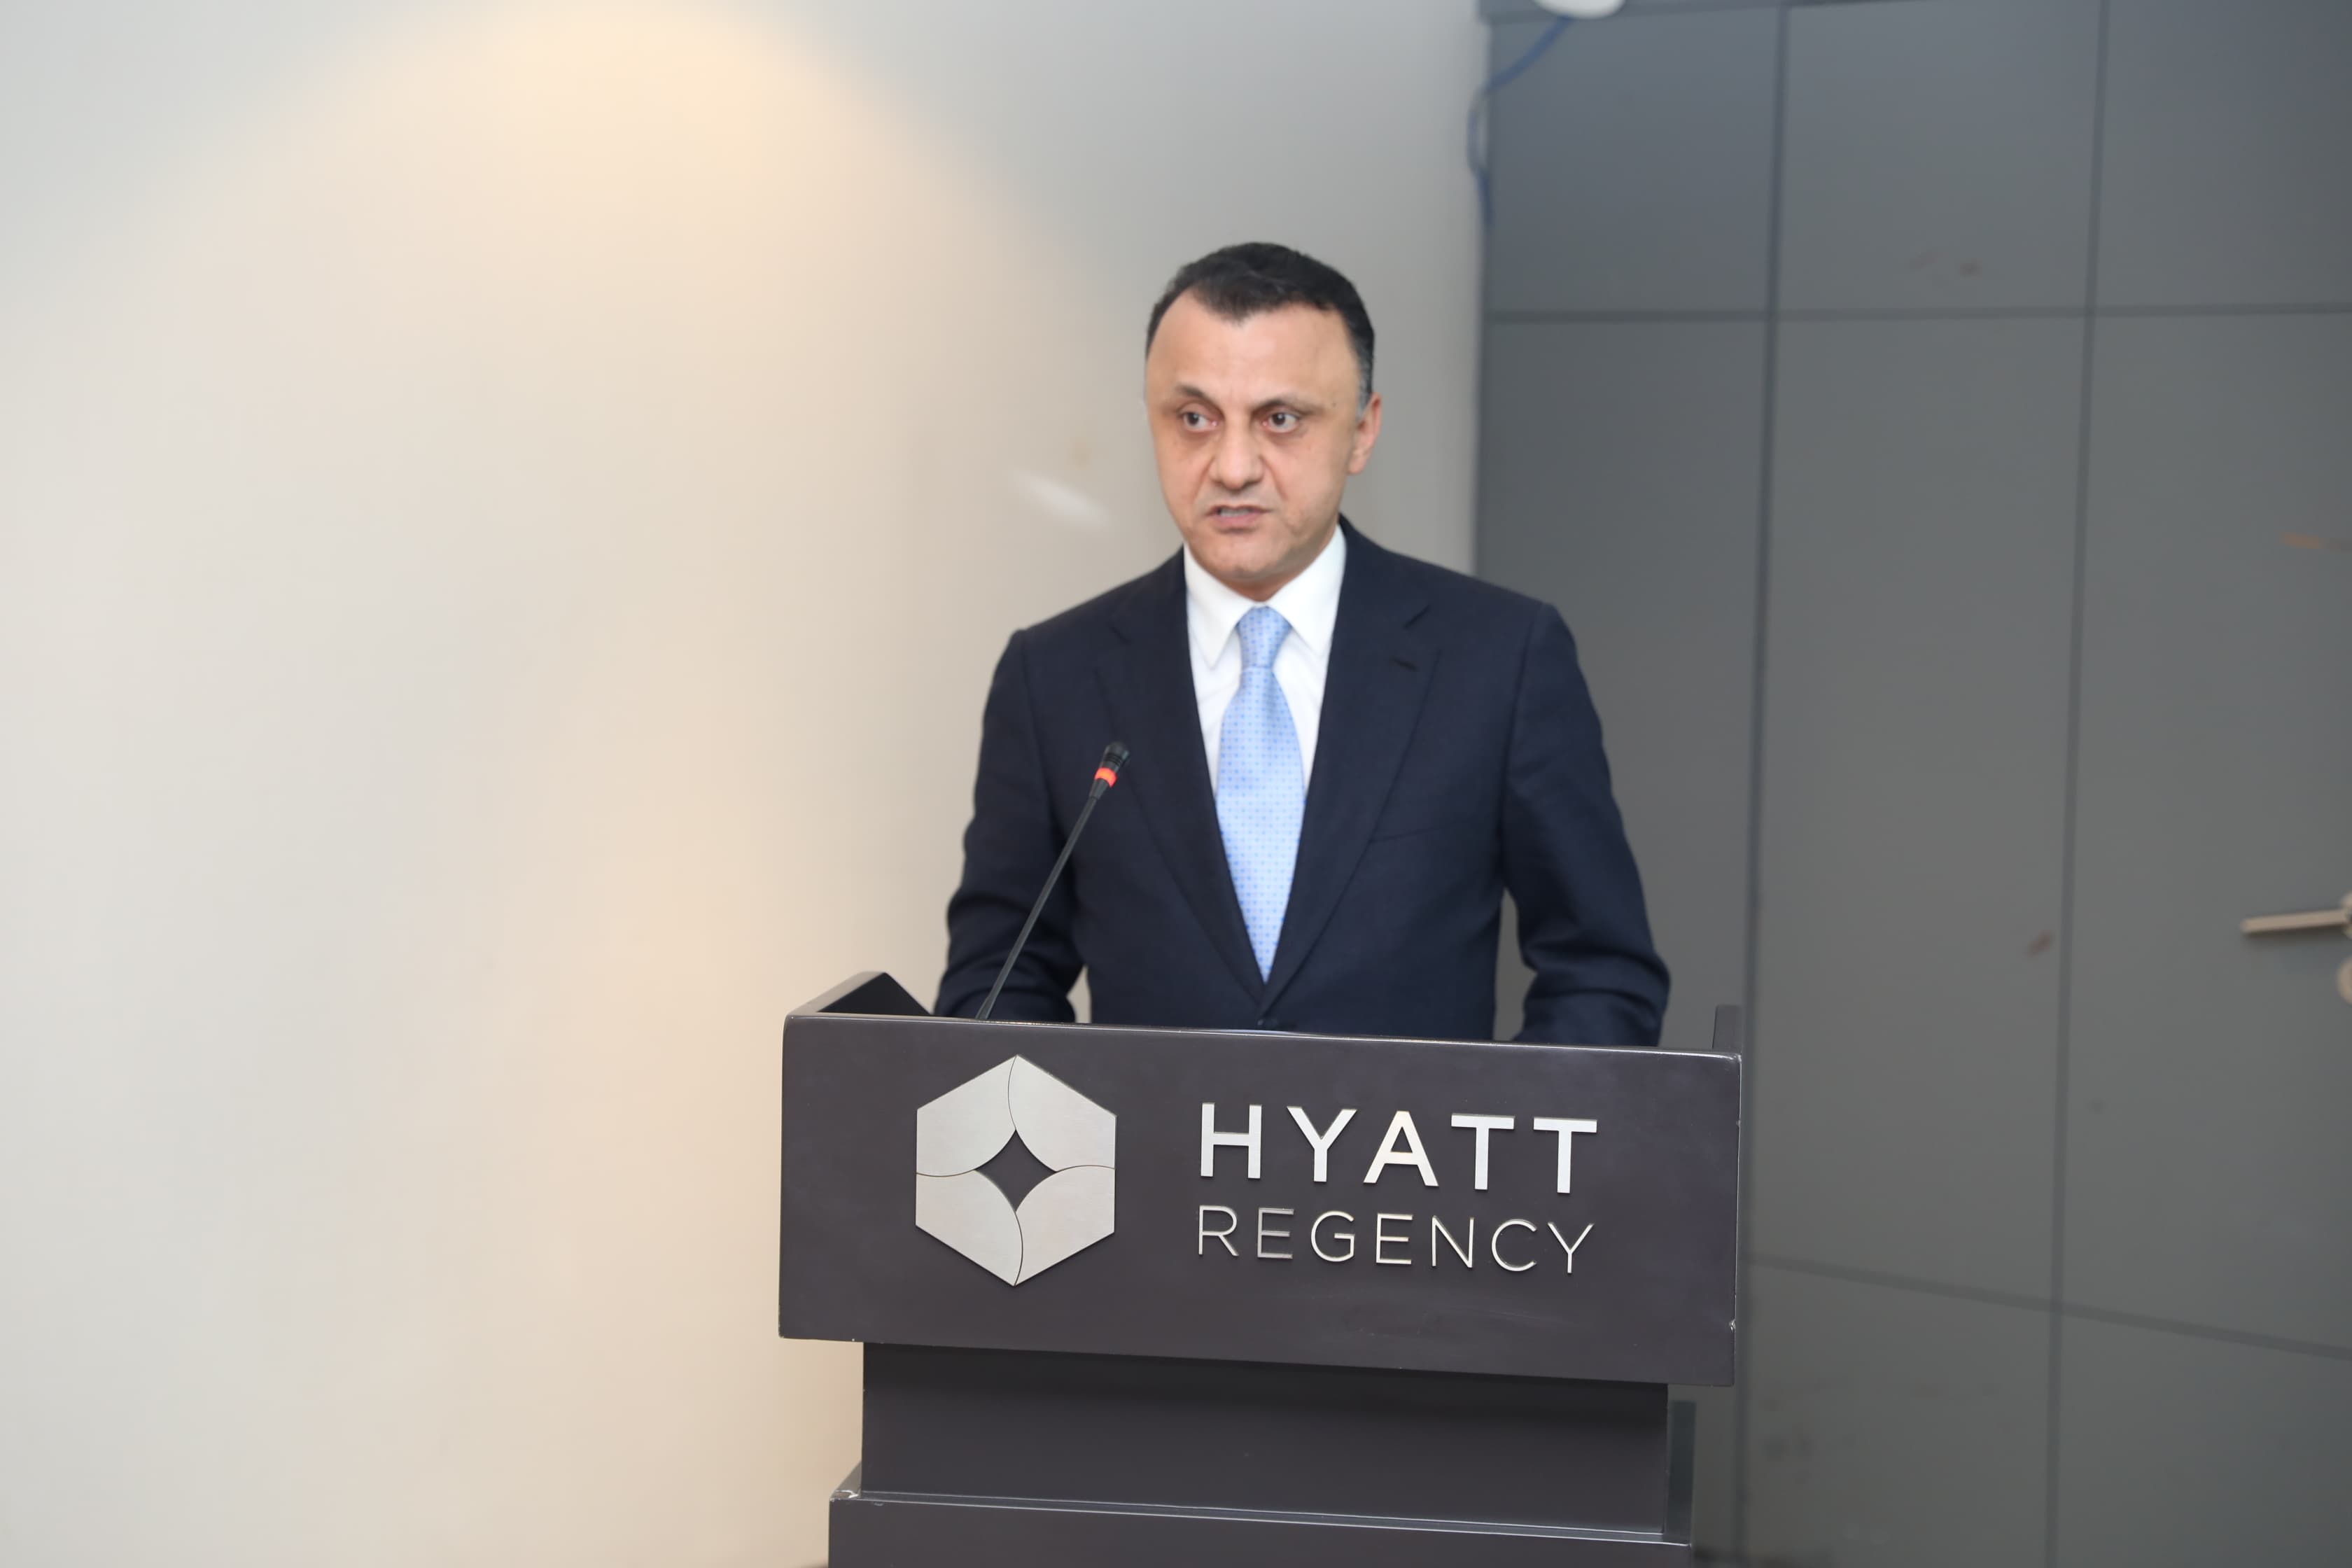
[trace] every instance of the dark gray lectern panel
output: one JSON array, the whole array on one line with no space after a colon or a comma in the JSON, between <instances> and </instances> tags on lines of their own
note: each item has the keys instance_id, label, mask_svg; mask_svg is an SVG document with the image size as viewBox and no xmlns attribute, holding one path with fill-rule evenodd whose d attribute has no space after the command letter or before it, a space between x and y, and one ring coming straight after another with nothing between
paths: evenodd
<instances>
[{"instance_id":1,"label":"dark gray lectern panel","mask_svg":"<svg viewBox=\"0 0 2352 1568\"><path fill-rule=\"evenodd\" d=\"M1724 1384L1732 1377L1740 1062L1723 1055L1264 1034L1175 1031L801 1013L785 1028L781 1332L896 1344L1416 1370L1652 1384ZM918 1121L925 1124L933 1175L919 1176ZM1204 1105L1216 1137L1202 1176Z\"/></svg>"},{"instance_id":2,"label":"dark gray lectern panel","mask_svg":"<svg viewBox=\"0 0 2352 1568\"><path fill-rule=\"evenodd\" d=\"M999 1498L1107 1499L1135 1505L1339 1516L1438 1518L1663 1535L1671 1525L1669 1401L1656 1385L870 1345L866 1352L863 1487L873 1493Z\"/></svg>"},{"instance_id":3,"label":"dark gray lectern panel","mask_svg":"<svg viewBox=\"0 0 2352 1568\"><path fill-rule=\"evenodd\" d=\"M1037 1500L907 1497L863 1490L853 1481L832 1502L829 1528L835 1563L871 1568L1680 1568L1691 1561L1687 1542L1609 1536L1592 1531L1488 1525L1444 1520L1409 1521L1069 1504Z\"/></svg>"}]
</instances>

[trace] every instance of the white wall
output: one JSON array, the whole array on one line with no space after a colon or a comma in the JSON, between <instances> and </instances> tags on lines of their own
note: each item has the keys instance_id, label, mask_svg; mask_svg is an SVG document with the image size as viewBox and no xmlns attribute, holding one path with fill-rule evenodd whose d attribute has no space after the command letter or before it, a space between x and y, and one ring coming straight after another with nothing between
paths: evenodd
<instances>
[{"instance_id":1,"label":"white wall","mask_svg":"<svg viewBox=\"0 0 2352 1568\"><path fill-rule=\"evenodd\" d=\"M1171 548L1136 407L1143 310L1174 264L1231 237L1290 238L1353 272L1381 324L1390 436L1352 510L1381 538L1456 565L1468 560L1476 234L1458 142L1483 41L1469 0L1003 0L988 5L480 5L116 1L0 9L0 1562L17 1565L797 1563L821 1555L824 1495L855 1457L856 1352L772 1336L775 1032L789 1005L860 966L933 983L987 668L1006 631L1142 568Z\"/></svg>"}]
</instances>

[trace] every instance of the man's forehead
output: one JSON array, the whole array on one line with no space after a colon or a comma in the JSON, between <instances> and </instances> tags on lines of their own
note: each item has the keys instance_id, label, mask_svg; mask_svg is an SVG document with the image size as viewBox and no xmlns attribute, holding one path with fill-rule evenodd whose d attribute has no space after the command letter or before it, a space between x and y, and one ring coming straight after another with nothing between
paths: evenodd
<instances>
[{"instance_id":1,"label":"man's forehead","mask_svg":"<svg viewBox=\"0 0 2352 1568\"><path fill-rule=\"evenodd\" d=\"M1263 390L1255 384L1267 378L1309 382L1354 377L1353 350L1338 313L1306 304L1285 305L1234 320L1216 313L1187 295L1171 306L1151 345L1146 368L1155 381L1183 383L1202 394Z\"/></svg>"}]
</instances>

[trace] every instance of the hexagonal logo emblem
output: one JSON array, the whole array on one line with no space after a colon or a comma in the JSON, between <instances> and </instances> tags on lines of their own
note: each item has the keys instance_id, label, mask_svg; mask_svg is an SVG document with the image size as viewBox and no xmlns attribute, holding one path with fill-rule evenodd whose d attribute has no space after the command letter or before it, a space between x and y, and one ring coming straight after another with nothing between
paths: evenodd
<instances>
[{"instance_id":1,"label":"hexagonal logo emblem","mask_svg":"<svg viewBox=\"0 0 2352 1568\"><path fill-rule=\"evenodd\" d=\"M1018 1285L1114 1233L1116 1115L1018 1056L926 1103L917 1111L916 1223L920 1229L1011 1285ZM1014 1202L986 1170L1016 1142L1048 1173Z\"/></svg>"}]
</instances>

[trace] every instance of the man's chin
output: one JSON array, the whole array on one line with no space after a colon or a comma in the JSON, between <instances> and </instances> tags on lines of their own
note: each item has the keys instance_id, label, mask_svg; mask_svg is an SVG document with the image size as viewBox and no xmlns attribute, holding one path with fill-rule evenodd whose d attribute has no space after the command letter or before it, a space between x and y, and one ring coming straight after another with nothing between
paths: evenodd
<instances>
[{"instance_id":1,"label":"man's chin","mask_svg":"<svg viewBox=\"0 0 2352 1568\"><path fill-rule=\"evenodd\" d=\"M1195 550L1195 554L1201 564L1213 576L1232 586L1244 588L1278 575L1281 566L1279 552L1265 550L1233 551L1219 550L1213 542L1207 551Z\"/></svg>"}]
</instances>

